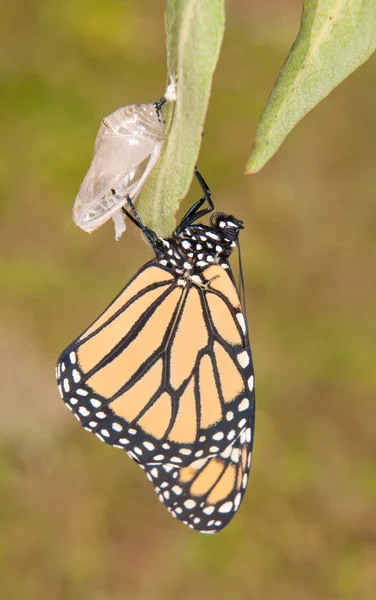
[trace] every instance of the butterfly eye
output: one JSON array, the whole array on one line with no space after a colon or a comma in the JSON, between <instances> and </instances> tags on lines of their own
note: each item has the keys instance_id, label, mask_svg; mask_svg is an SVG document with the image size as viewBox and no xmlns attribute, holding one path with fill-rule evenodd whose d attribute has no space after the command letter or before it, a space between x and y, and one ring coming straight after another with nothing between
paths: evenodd
<instances>
[{"instance_id":1,"label":"butterfly eye","mask_svg":"<svg viewBox=\"0 0 376 600\"><path fill-rule=\"evenodd\" d=\"M124 216L120 209L126 204L126 196L129 195L132 201L136 199L160 154L164 133L164 123L156 106L152 104L126 106L117 110L103 119L95 141L94 152L91 164L78 192L73 209L73 221L86 232L92 232L113 216L115 223L115 231L117 240L125 229Z\"/></svg>"}]
</instances>

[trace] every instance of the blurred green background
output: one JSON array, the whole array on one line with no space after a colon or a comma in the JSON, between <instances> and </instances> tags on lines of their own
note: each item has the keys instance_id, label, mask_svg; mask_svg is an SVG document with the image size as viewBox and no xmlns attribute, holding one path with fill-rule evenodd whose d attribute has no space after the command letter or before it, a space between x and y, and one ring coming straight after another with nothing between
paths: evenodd
<instances>
[{"instance_id":1,"label":"blurred green background","mask_svg":"<svg viewBox=\"0 0 376 600\"><path fill-rule=\"evenodd\" d=\"M376 63L373 57L303 120L262 172L245 178L243 171L260 111L297 32L301 13L299 0L261 2L236 0L227 3L227 30L215 80L198 167L210 184L216 206L245 220L242 242L252 346L256 371L258 408L252 477L240 512L224 532L212 537L192 532L170 517L143 474L122 452L109 448L81 429L62 404L54 382L54 364L59 353L107 304L150 254L133 227L116 243L110 222L90 236L74 226L71 217L72 204L92 154L93 142L102 117L122 105L155 101L163 93L166 77L162 2L110 0L16 0L4 4L0 24L0 86L2 159L0 163L1 400L0 411L0 597L5 600L155 600L184 599L372 600L376 589L376 373L375 362L376 334ZM195 183L181 211L199 196Z\"/></svg>"}]
</instances>

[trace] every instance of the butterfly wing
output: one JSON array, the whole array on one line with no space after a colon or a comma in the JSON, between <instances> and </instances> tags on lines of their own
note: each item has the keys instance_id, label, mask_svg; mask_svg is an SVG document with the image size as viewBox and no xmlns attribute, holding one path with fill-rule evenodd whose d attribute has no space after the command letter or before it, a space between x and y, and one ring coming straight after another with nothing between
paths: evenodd
<instances>
[{"instance_id":1,"label":"butterfly wing","mask_svg":"<svg viewBox=\"0 0 376 600\"><path fill-rule=\"evenodd\" d=\"M240 506L246 488L251 460L251 430L249 426L240 433L235 439L221 454L212 454L193 461L186 466L181 468L170 464L150 464L142 465L148 478L153 484L161 502L165 504L172 516L180 520L191 528L207 534L216 533L228 524Z\"/></svg>"},{"instance_id":2,"label":"butterfly wing","mask_svg":"<svg viewBox=\"0 0 376 600\"><path fill-rule=\"evenodd\" d=\"M214 533L226 525L237 509L243 496L250 460L254 421L253 370L245 322L236 289L227 272L221 266L210 266L198 276L180 280L169 270L151 261L142 268L98 319L62 353L56 366L59 389L64 401L86 430L93 432L103 441L125 450L145 470L163 501L172 514L195 529Z\"/></svg>"}]
</instances>

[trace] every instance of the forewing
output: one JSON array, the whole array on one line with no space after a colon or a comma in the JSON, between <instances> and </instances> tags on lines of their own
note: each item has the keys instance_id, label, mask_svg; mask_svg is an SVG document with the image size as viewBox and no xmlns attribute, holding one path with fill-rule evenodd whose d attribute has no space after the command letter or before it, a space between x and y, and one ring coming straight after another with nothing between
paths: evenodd
<instances>
[{"instance_id":1,"label":"forewing","mask_svg":"<svg viewBox=\"0 0 376 600\"><path fill-rule=\"evenodd\" d=\"M95 434L99 439L117 447L125 449L131 457L139 462L156 461L167 461L184 466L189 460L190 450L197 441L199 428L198 401L194 375L198 354L208 347L208 334L200 302L199 292L191 286L185 286L167 270L149 262L133 279L97 320L62 353L57 366L59 390L67 407L72 411L85 429Z\"/></svg>"}]
</instances>

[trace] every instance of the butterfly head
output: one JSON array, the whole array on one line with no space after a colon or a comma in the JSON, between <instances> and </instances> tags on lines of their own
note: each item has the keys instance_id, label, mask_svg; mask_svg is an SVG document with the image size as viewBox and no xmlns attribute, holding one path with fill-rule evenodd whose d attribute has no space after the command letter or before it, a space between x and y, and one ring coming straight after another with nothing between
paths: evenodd
<instances>
[{"instance_id":1,"label":"butterfly head","mask_svg":"<svg viewBox=\"0 0 376 600\"><path fill-rule=\"evenodd\" d=\"M235 217L234 216L219 212L215 212L212 216L210 220L210 224L212 228L221 233L224 238L231 241L231 242L236 241L240 230L244 228L243 222Z\"/></svg>"}]
</instances>

